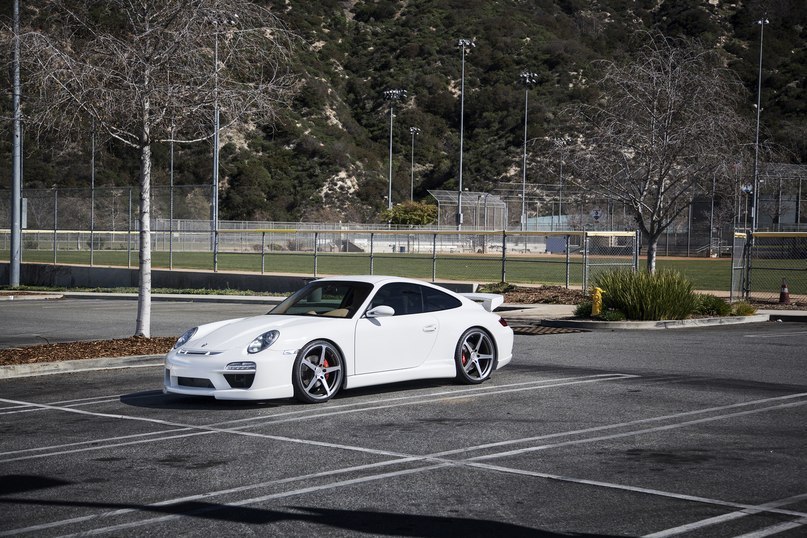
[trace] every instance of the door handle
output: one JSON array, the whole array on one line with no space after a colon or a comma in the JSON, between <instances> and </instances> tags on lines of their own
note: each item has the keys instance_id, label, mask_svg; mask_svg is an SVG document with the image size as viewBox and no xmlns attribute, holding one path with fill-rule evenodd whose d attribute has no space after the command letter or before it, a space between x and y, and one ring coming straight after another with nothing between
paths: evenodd
<instances>
[{"instance_id":1,"label":"door handle","mask_svg":"<svg viewBox=\"0 0 807 538\"><path fill-rule=\"evenodd\" d=\"M423 327L423 332L433 332L437 330L437 325L435 324L430 324L432 325L427 325Z\"/></svg>"}]
</instances>

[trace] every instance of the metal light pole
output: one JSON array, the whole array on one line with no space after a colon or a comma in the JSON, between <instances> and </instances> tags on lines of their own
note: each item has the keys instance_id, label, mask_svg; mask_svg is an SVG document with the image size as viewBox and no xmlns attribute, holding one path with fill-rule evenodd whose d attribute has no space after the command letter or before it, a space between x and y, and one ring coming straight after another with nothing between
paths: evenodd
<instances>
[{"instance_id":1,"label":"metal light pole","mask_svg":"<svg viewBox=\"0 0 807 538\"><path fill-rule=\"evenodd\" d=\"M217 13L211 19L214 26L214 121L213 144L212 181L211 226L211 230L213 234L213 248L215 256L218 245L219 211L219 142L220 120L220 110L218 98L219 48L219 25L224 23L233 25L237 24L238 14L231 14Z\"/></svg>"},{"instance_id":2,"label":"metal light pole","mask_svg":"<svg viewBox=\"0 0 807 538\"><path fill-rule=\"evenodd\" d=\"M520 74L521 81L525 86L524 142L523 147L522 182L521 227L521 231L525 231L526 227L526 184L527 162L527 146L528 124L528 97L530 85L538 83L538 74L526 71Z\"/></svg>"},{"instance_id":3,"label":"metal light pole","mask_svg":"<svg viewBox=\"0 0 807 538\"><path fill-rule=\"evenodd\" d=\"M19 287L20 283L21 249L21 212L22 197L21 190L22 176L21 159L22 155L21 146L21 110L20 106L21 94L20 69L19 18L19 0L15 0L13 7L13 97L12 104L13 120L12 149L12 178L11 201L11 221L10 226L11 230L9 259L10 263L9 270L9 287Z\"/></svg>"},{"instance_id":4,"label":"metal light pole","mask_svg":"<svg viewBox=\"0 0 807 538\"><path fill-rule=\"evenodd\" d=\"M753 197L751 212L752 212L752 232L756 231L758 224L759 183L758 164L759 156L759 140L761 101L762 68L763 52L764 26L769 23L768 19L764 17L756 22L760 27L760 39L759 60L758 83L758 89L756 109L755 155L754 160Z\"/></svg>"},{"instance_id":5,"label":"metal light pole","mask_svg":"<svg viewBox=\"0 0 807 538\"><path fill-rule=\"evenodd\" d=\"M390 113L389 142L389 166L388 189L388 210L392 208L392 190L393 178L392 174L393 166L393 129L394 107L394 101L405 99L407 95L406 89L391 89L383 91L383 94L386 100L390 101Z\"/></svg>"},{"instance_id":6,"label":"metal light pole","mask_svg":"<svg viewBox=\"0 0 807 538\"><path fill-rule=\"evenodd\" d=\"M457 229L461 230L463 218L462 217L462 202L463 180L463 148L464 126L464 88L465 54L467 49L475 47L475 41L461 37L458 41L458 46L461 50L461 102L460 125L460 144L458 188L457 207Z\"/></svg>"},{"instance_id":7,"label":"metal light pole","mask_svg":"<svg viewBox=\"0 0 807 538\"><path fill-rule=\"evenodd\" d=\"M555 145L559 150L560 156L559 179L559 190L558 213L558 223L560 228L562 213L563 185L563 149L566 143L565 139L559 138L554 140Z\"/></svg>"},{"instance_id":8,"label":"metal light pole","mask_svg":"<svg viewBox=\"0 0 807 538\"><path fill-rule=\"evenodd\" d=\"M415 139L416 135L420 134L421 130L417 127L410 127L411 139L411 158L410 169L411 173L410 184L410 201L413 201L414 185L414 155Z\"/></svg>"}]
</instances>

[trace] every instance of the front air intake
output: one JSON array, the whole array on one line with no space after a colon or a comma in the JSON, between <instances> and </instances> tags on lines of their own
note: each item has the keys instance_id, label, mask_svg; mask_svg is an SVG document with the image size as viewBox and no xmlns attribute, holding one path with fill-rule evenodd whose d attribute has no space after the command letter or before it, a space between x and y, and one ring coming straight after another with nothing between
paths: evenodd
<instances>
[{"instance_id":1,"label":"front air intake","mask_svg":"<svg viewBox=\"0 0 807 538\"><path fill-rule=\"evenodd\" d=\"M225 381L227 381L231 388L238 389L249 389L252 385L254 381L255 376L254 372L250 374L224 374Z\"/></svg>"}]
</instances>

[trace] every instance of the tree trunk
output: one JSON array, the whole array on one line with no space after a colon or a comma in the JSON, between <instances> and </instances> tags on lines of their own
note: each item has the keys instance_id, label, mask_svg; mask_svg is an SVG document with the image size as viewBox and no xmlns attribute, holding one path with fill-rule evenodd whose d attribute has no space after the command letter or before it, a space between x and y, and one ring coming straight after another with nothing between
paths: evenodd
<instances>
[{"instance_id":1,"label":"tree trunk","mask_svg":"<svg viewBox=\"0 0 807 538\"><path fill-rule=\"evenodd\" d=\"M148 122L149 118L149 103L147 99L144 105L144 111L145 119L141 136L140 175L140 212L139 281L138 306L135 336L150 337L151 297L151 263L150 218L150 185L151 163L150 131Z\"/></svg>"},{"instance_id":2,"label":"tree trunk","mask_svg":"<svg viewBox=\"0 0 807 538\"><path fill-rule=\"evenodd\" d=\"M655 272L656 266L656 258L658 243L659 235L655 235L651 236L648 236L647 261L647 271L652 274Z\"/></svg>"}]
</instances>

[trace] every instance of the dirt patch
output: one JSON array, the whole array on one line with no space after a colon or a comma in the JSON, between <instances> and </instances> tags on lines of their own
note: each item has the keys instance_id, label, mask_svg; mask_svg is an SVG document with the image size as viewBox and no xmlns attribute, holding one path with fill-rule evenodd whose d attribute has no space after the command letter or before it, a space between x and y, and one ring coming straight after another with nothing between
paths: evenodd
<instances>
[{"instance_id":1,"label":"dirt patch","mask_svg":"<svg viewBox=\"0 0 807 538\"><path fill-rule=\"evenodd\" d=\"M512 289L504 293L506 303L525 304L579 304L588 298L581 290L569 289L559 286L523 287L516 286Z\"/></svg>"},{"instance_id":2,"label":"dirt patch","mask_svg":"<svg viewBox=\"0 0 807 538\"><path fill-rule=\"evenodd\" d=\"M131 338L96 341L89 341L36 345L17 348L0 349L0 365L14 365L108 357L117 357L143 355L163 355L167 353L176 341L176 337L157 337L153 338L133 337Z\"/></svg>"}]
</instances>

